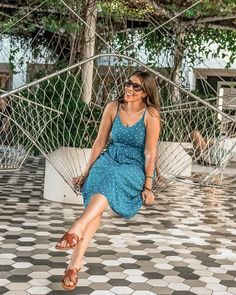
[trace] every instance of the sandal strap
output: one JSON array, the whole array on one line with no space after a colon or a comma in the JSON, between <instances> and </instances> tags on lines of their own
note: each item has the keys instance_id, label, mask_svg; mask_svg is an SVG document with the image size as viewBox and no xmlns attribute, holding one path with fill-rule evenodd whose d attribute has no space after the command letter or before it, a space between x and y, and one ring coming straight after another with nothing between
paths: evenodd
<instances>
[{"instance_id":1,"label":"sandal strap","mask_svg":"<svg viewBox=\"0 0 236 295\"><path fill-rule=\"evenodd\" d=\"M69 280L69 281L76 285L78 281L78 275L79 269L75 268L72 269L68 268L67 268L64 273L63 281L65 282L68 278Z\"/></svg>"},{"instance_id":2,"label":"sandal strap","mask_svg":"<svg viewBox=\"0 0 236 295\"><path fill-rule=\"evenodd\" d=\"M75 233L71 233L71 234L67 232L63 235L63 236L60 241L60 243L64 241L66 241L67 245L68 243L70 247L74 247L78 243L80 239L78 235Z\"/></svg>"}]
</instances>

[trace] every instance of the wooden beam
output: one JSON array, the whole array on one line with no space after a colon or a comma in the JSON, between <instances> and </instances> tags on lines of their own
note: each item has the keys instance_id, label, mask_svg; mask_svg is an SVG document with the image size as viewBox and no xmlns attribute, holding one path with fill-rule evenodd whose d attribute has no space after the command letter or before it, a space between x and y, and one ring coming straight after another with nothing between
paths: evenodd
<instances>
[{"instance_id":1,"label":"wooden beam","mask_svg":"<svg viewBox=\"0 0 236 295\"><path fill-rule=\"evenodd\" d=\"M227 15L229 16L225 16L219 17L220 16L211 17L203 18L198 20L198 23L205 23L210 22L221 21L225 20L236 19L236 15Z\"/></svg>"},{"instance_id":2,"label":"wooden beam","mask_svg":"<svg viewBox=\"0 0 236 295\"><path fill-rule=\"evenodd\" d=\"M16 10L29 11L30 8L35 11L40 12L48 13L48 12L56 14L61 14L66 15L68 14L66 10L62 11L55 9L47 8L49 9L35 8L37 7L36 5L31 7L29 6L20 6L20 7L16 5L10 4L0 3L0 8L12 9Z\"/></svg>"},{"instance_id":3,"label":"wooden beam","mask_svg":"<svg viewBox=\"0 0 236 295\"><path fill-rule=\"evenodd\" d=\"M8 8L19 9L19 6L7 3L0 3L0 8Z\"/></svg>"},{"instance_id":4,"label":"wooden beam","mask_svg":"<svg viewBox=\"0 0 236 295\"><path fill-rule=\"evenodd\" d=\"M209 23L208 25L202 24L198 24L197 22L196 26L198 27L209 28L217 29L226 30L234 31L236 30L236 26L235 25L231 27L231 26L222 25L214 24Z\"/></svg>"}]
</instances>

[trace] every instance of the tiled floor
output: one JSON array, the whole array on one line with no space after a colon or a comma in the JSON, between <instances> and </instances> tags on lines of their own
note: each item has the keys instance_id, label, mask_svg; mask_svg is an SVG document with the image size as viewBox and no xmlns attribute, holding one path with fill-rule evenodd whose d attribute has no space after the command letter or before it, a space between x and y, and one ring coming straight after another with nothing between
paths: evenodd
<instances>
[{"instance_id":1,"label":"tiled floor","mask_svg":"<svg viewBox=\"0 0 236 295\"><path fill-rule=\"evenodd\" d=\"M88 250L77 288L69 294L77 294L109 295L116 294L151 295L155 294L162 295L166 294L181 295L201 294L223 295L236 294L236 207L235 198L236 184L232 184L223 189L200 189L180 184L171 186L159 195L155 206L143 209L131 220L124 220L107 211L104 215L102 224ZM54 246L56 241L82 211L82 206L70 205L64 205L47 201L42 198L43 172L44 161L37 159L29 159L21 172L0 174L0 294L10 295L43 294L58 295L69 293L60 287L60 279L71 252L55 251Z\"/></svg>"}]
</instances>

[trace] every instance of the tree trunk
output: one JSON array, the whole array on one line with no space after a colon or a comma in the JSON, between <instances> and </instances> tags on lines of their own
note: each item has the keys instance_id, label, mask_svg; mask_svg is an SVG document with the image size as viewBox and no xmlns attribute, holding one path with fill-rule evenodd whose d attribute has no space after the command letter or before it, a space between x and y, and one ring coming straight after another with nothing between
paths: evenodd
<instances>
[{"instance_id":1,"label":"tree trunk","mask_svg":"<svg viewBox=\"0 0 236 295\"><path fill-rule=\"evenodd\" d=\"M181 68L183 60L185 47L184 49L184 39L185 35L184 28L180 23L179 25L175 27L176 45L174 53L174 63L173 67L171 71L171 80L176 83L176 84L181 85ZM171 90L172 100L173 103L176 103L180 101L180 89L174 86L171 86Z\"/></svg>"},{"instance_id":2,"label":"tree trunk","mask_svg":"<svg viewBox=\"0 0 236 295\"><path fill-rule=\"evenodd\" d=\"M85 19L84 19L87 24L85 27L84 32L83 45L81 54L82 60L94 56L95 50L95 46L96 34L95 36L96 28L97 13L96 4L96 0L87 0L85 14ZM85 63L82 70L82 77L83 93L82 98L86 103L90 102L92 97L93 75L93 61L92 61Z\"/></svg>"}]
</instances>

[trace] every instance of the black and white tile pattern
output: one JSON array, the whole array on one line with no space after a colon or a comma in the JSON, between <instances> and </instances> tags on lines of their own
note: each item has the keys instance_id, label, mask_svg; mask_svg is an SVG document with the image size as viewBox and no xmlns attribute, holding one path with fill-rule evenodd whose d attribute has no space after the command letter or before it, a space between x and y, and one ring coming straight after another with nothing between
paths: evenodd
<instances>
[{"instance_id":1,"label":"black and white tile pattern","mask_svg":"<svg viewBox=\"0 0 236 295\"><path fill-rule=\"evenodd\" d=\"M144 208L131 220L122 219L115 215L109 210L105 211L102 224L88 249L77 288L68 293L73 294L112 295L116 294L149 295L191 295L195 294L208 295L225 295L236 294L236 211L235 194L236 184L235 177L231 177L230 183L223 189L205 188L200 189L179 183L166 188L158 197L155 206ZM61 288L60 281L71 251L66 252L56 251L54 245L64 232L81 213L84 207L80 206L48 202L42 198L43 190L44 164L43 159L35 158L29 158L22 170L14 173L0 172L0 294L9 295L39 295L48 294L53 295L68 294Z\"/></svg>"}]
</instances>

